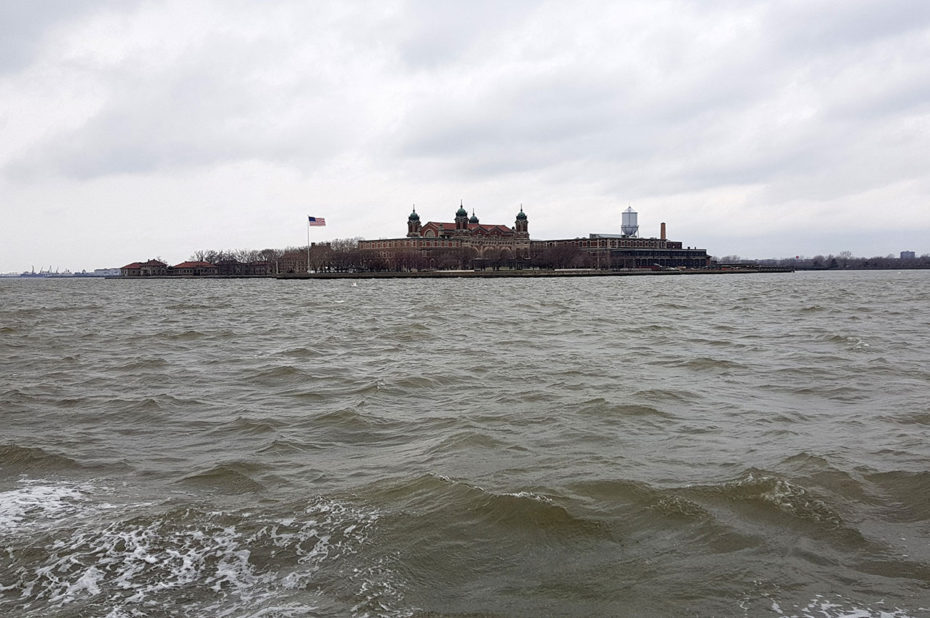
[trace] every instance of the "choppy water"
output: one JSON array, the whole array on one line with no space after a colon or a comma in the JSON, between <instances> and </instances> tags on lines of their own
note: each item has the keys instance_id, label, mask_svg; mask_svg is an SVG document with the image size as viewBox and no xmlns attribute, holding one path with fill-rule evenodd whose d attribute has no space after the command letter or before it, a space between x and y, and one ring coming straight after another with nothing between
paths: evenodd
<instances>
[{"instance_id":1,"label":"choppy water","mask_svg":"<svg viewBox=\"0 0 930 618\"><path fill-rule=\"evenodd\" d=\"M226 280L138 281L0 280L0 614L31 616L455 616L929 616L930 597L930 271L541 280L319 281Z\"/></svg>"}]
</instances>

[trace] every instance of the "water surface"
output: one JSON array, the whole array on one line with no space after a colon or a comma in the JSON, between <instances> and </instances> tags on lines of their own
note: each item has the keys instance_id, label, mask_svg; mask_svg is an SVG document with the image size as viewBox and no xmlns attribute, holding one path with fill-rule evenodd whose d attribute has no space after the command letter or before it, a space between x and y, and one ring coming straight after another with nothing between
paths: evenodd
<instances>
[{"instance_id":1,"label":"water surface","mask_svg":"<svg viewBox=\"0 0 930 618\"><path fill-rule=\"evenodd\" d=\"M0 280L0 613L29 616L462 616L614 615L713 616L928 616L930 608L930 272L907 271L585 279L284 281L268 280Z\"/></svg>"}]
</instances>

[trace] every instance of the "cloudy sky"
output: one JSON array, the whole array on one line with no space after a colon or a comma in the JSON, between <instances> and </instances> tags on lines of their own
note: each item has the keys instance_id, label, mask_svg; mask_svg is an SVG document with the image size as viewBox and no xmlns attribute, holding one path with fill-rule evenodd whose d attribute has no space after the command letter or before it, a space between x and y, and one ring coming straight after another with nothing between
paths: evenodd
<instances>
[{"instance_id":1,"label":"cloudy sky","mask_svg":"<svg viewBox=\"0 0 930 618\"><path fill-rule=\"evenodd\" d=\"M77 270L116 266L156 256L177 264L199 249L284 247L306 243L306 215L326 217L327 228L313 228L312 239L402 237L412 204L425 220L450 221L461 200L486 223L512 223L522 203L534 238L560 238L619 232L621 210L633 205L644 236L655 236L665 220L670 237L718 256L775 257L851 252L864 256L930 251L930 6L925 0L631 1L253 1L5 0L0 3L0 272L46 267Z\"/></svg>"}]
</instances>

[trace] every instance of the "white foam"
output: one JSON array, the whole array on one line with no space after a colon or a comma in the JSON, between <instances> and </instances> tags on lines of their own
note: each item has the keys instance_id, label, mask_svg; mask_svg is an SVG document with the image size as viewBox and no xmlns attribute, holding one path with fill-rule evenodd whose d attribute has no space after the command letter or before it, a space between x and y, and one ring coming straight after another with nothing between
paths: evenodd
<instances>
[{"instance_id":1,"label":"white foam","mask_svg":"<svg viewBox=\"0 0 930 618\"><path fill-rule=\"evenodd\" d=\"M244 608L252 608L259 615L304 615L314 608L282 601L286 591L311 589L315 576L327 563L356 553L378 518L377 513L321 499L309 505L304 514L295 517L260 519L260 515L185 512L135 516L128 513L107 525L85 518L45 548L47 556L43 563L17 572L21 590L19 607L41 607L52 614L97 596L96 603L104 600L111 618L145 615L150 607L161 607L180 590L199 590L199 600L195 613L214 616L239 615ZM358 574L359 596L382 606L396 597L391 586L386 587ZM256 561L253 554L274 555L279 550L291 558L275 565ZM80 493L72 487L62 489L60 501L76 500Z\"/></svg>"},{"instance_id":2,"label":"white foam","mask_svg":"<svg viewBox=\"0 0 930 618\"><path fill-rule=\"evenodd\" d=\"M520 491L521 492L509 493L505 493L504 495L510 496L523 499L528 499L545 504L551 505L555 503L549 498L549 497L533 493L532 492Z\"/></svg>"},{"instance_id":3,"label":"white foam","mask_svg":"<svg viewBox=\"0 0 930 618\"><path fill-rule=\"evenodd\" d=\"M19 481L19 488L0 493L0 534L14 533L28 527L32 527L72 516L86 510L90 503L88 497L91 488L87 485L62 482L53 482L41 480L23 480Z\"/></svg>"},{"instance_id":4,"label":"white foam","mask_svg":"<svg viewBox=\"0 0 930 618\"><path fill-rule=\"evenodd\" d=\"M62 597L70 599L83 595L92 596L100 593L99 583L103 579L104 573L92 565L73 583L68 586L61 596L52 600L57 600Z\"/></svg>"},{"instance_id":5,"label":"white foam","mask_svg":"<svg viewBox=\"0 0 930 618\"><path fill-rule=\"evenodd\" d=\"M804 606L795 605L793 610L785 611L776 601L772 601L772 609L777 615L794 618L914 618L907 611L896 608L890 610L869 608L845 599L838 595L834 595L829 599L822 595L817 595ZM877 603L882 604L883 600Z\"/></svg>"}]
</instances>

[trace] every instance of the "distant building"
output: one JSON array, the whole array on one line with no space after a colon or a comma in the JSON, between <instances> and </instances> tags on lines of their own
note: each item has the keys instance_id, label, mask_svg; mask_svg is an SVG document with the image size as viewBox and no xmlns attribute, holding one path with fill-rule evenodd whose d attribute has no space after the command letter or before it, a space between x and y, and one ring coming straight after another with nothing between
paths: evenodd
<instances>
[{"instance_id":1,"label":"distant building","mask_svg":"<svg viewBox=\"0 0 930 618\"><path fill-rule=\"evenodd\" d=\"M277 260L277 264L278 272L283 273L287 273L308 272L307 250L305 249L293 249L285 251Z\"/></svg>"},{"instance_id":2,"label":"distant building","mask_svg":"<svg viewBox=\"0 0 930 618\"><path fill-rule=\"evenodd\" d=\"M421 225L420 217L414 208L407 220L407 237L399 238L359 241L358 248L365 251L373 251L386 258L394 257L398 252L412 252L434 253L440 250L464 250L472 258L485 258L493 250L496 259L510 259L518 257L528 257L530 246L527 217L521 208L512 227L502 224L481 224L474 212L470 216L461 203L453 222L437 222L431 221Z\"/></svg>"},{"instance_id":3,"label":"distant building","mask_svg":"<svg viewBox=\"0 0 930 618\"><path fill-rule=\"evenodd\" d=\"M241 262L234 259L226 259L218 261L215 265L217 275L233 277L250 276L269 276L275 274L275 262L267 261Z\"/></svg>"},{"instance_id":4,"label":"distant building","mask_svg":"<svg viewBox=\"0 0 930 618\"><path fill-rule=\"evenodd\" d=\"M180 276L211 276L217 274L217 268L214 264L202 261L186 261L172 267L170 274Z\"/></svg>"},{"instance_id":5,"label":"distant building","mask_svg":"<svg viewBox=\"0 0 930 618\"><path fill-rule=\"evenodd\" d=\"M531 240L528 231L528 218L521 206L512 227L500 224L481 224L473 210L470 217L461 203L453 222L429 222L423 225L415 208L407 218L407 237L359 241L359 249L376 253L388 266L396 269L417 268L479 267L507 265L520 267L542 262L554 264L558 267L615 268L705 268L711 264L706 250L682 246L682 242L667 240L665 223L661 223L660 238L641 238L635 235L638 230L634 212L630 209L624 213L624 234L592 234L587 238L544 240Z\"/></svg>"},{"instance_id":6,"label":"distant building","mask_svg":"<svg viewBox=\"0 0 930 618\"><path fill-rule=\"evenodd\" d=\"M164 276L180 276L184 277L213 276L243 277L248 276L274 276L277 272L276 263L272 261L240 262L233 259L219 261L215 264L203 261L186 261L173 266L168 266L162 262L155 260L150 260L146 262L135 262L118 269L112 269L114 275L127 277ZM109 276L108 272L104 273Z\"/></svg>"},{"instance_id":7,"label":"distant building","mask_svg":"<svg viewBox=\"0 0 930 618\"><path fill-rule=\"evenodd\" d=\"M146 262L135 262L120 268L120 276L138 277L155 276L165 276L168 272L168 265L156 259L151 259Z\"/></svg>"},{"instance_id":8,"label":"distant building","mask_svg":"<svg viewBox=\"0 0 930 618\"><path fill-rule=\"evenodd\" d=\"M120 275L126 277L141 276L141 269L142 263L138 262L134 262L123 266L120 270Z\"/></svg>"},{"instance_id":9,"label":"distant building","mask_svg":"<svg viewBox=\"0 0 930 618\"><path fill-rule=\"evenodd\" d=\"M917 254L913 251L901 251L900 254L900 259L904 260L907 259L915 259Z\"/></svg>"}]
</instances>

